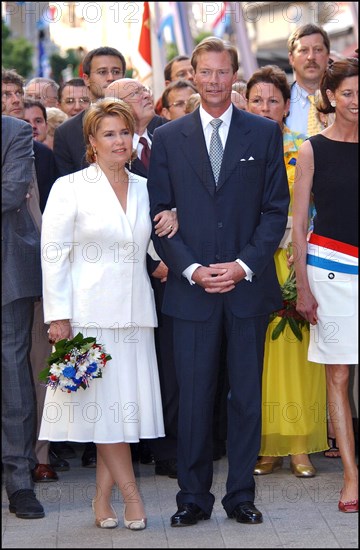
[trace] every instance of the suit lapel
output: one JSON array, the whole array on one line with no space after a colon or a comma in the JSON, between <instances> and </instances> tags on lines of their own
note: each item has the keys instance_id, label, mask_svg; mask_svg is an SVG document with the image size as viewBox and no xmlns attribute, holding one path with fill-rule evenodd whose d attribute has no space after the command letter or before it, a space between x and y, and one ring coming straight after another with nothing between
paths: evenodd
<instances>
[{"instance_id":1,"label":"suit lapel","mask_svg":"<svg viewBox=\"0 0 360 550\"><path fill-rule=\"evenodd\" d=\"M248 124L246 118L241 111L234 107L230 126L227 139L217 186L216 191L220 189L238 166L241 158L245 158L245 152L249 145L251 129Z\"/></svg>"},{"instance_id":2,"label":"suit lapel","mask_svg":"<svg viewBox=\"0 0 360 550\"><path fill-rule=\"evenodd\" d=\"M184 138L182 145L183 152L201 182L213 197L215 193L215 183L209 157L207 150L201 122L198 110L195 110L193 114L189 116L186 122L188 124L183 128L182 133Z\"/></svg>"}]
</instances>

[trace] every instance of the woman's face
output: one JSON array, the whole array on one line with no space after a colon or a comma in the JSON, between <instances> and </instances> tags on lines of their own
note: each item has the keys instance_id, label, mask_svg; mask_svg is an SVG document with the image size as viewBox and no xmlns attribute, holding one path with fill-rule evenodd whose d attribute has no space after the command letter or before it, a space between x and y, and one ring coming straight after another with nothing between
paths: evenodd
<instances>
[{"instance_id":1,"label":"woman's face","mask_svg":"<svg viewBox=\"0 0 360 550\"><path fill-rule=\"evenodd\" d=\"M249 112L268 118L277 122L282 127L284 116L286 116L290 105L290 99L285 102L281 90L271 83L261 82L252 86L249 92L248 107Z\"/></svg>"},{"instance_id":2,"label":"woman's face","mask_svg":"<svg viewBox=\"0 0 360 550\"><path fill-rule=\"evenodd\" d=\"M330 101L336 99L336 116L344 119L350 122L358 122L358 76L352 76L344 79L336 90L334 95L330 90L326 92Z\"/></svg>"},{"instance_id":3,"label":"woman's face","mask_svg":"<svg viewBox=\"0 0 360 550\"><path fill-rule=\"evenodd\" d=\"M126 125L124 120L119 116L116 115L112 116L107 116L102 119L99 125L95 136L89 136L89 140L91 144L96 151L98 163L110 167L116 164L122 166L130 159L132 152L132 143L133 137Z\"/></svg>"}]
</instances>

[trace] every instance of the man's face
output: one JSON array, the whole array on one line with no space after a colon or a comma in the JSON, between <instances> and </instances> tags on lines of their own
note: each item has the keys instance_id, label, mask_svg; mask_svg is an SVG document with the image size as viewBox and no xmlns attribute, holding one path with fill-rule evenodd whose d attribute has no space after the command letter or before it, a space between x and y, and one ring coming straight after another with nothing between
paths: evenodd
<instances>
[{"instance_id":1,"label":"man's face","mask_svg":"<svg viewBox=\"0 0 360 550\"><path fill-rule=\"evenodd\" d=\"M168 108L163 108L162 114L166 119L170 120L174 120L183 116L187 113L185 113L186 104L188 99L194 92L193 88L187 87L186 88L174 89L169 92L168 99Z\"/></svg>"},{"instance_id":2,"label":"man's face","mask_svg":"<svg viewBox=\"0 0 360 550\"><path fill-rule=\"evenodd\" d=\"M58 107L58 103L57 90L50 84L46 82L40 82L36 83L30 83L25 89L25 99L33 99L39 101L46 107Z\"/></svg>"},{"instance_id":3,"label":"man's face","mask_svg":"<svg viewBox=\"0 0 360 550\"><path fill-rule=\"evenodd\" d=\"M120 59L116 56L104 56L96 56L91 60L90 71L90 75L84 74L83 77L89 89L91 97L94 100L104 97L104 90L113 82L124 77L122 65Z\"/></svg>"},{"instance_id":4,"label":"man's face","mask_svg":"<svg viewBox=\"0 0 360 550\"><path fill-rule=\"evenodd\" d=\"M66 86L66 84L61 93L60 109L64 112L70 117L72 117L84 110L90 105L91 101L88 88L85 86Z\"/></svg>"},{"instance_id":5,"label":"man's face","mask_svg":"<svg viewBox=\"0 0 360 550\"><path fill-rule=\"evenodd\" d=\"M185 79L194 82L194 70L191 64L190 60L184 60L180 61L176 61L172 64L171 71L171 81L181 80Z\"/></svg>"},{"instance_id":6,"label":"man's face","mask_svg":"<svg viewBox=\"0 0 360 550\"><path fill-rule=\"evenodd\" d=\"M306 89L309 88L313 91L319 87L321 79L327 66L329 55L322 36L319 32L301 38L295 42L293 51L289 55L289 61L291 65L296 73L296 80L300 86Z\"/></svg>"},{"instance_id":7,"label":"man's face","mask_svg":"<svg viewBox=\"0 0 360 550\"><path fill-rule=\"evenodd\" d=\"M16 84L8 84L2 83L2 114L22 119L24 112L24 94L23 89Z\"/></svg>"},{"instance_id":8,"label":"man's face","mask_svg":"<svg viewBox=\"0 0 360 550\"><path fill-rule=\"evenodd\" d=\"M36 106L32 106L24 109L24 120L30 124L31 124L33 132L33 139L40 142L44 142L46 138L47 132L47 124L45 120L44 116L40 107Z\"/></svg>"},{"instance_id":9,"label":"man's face","mask_svg":"<svg viewBox=\"0 0 360 550\"><path fill-rule=\"evenodd\" d=\"M153 98L151 90L138 81L126 78L127 79L121 79L115 83L111 84L106 90L105 95L109 97L121 99L129 104L136 122L146 126L155 115Z\"/></svg>"},{"instance_id":10,"label":"man's face","mask_svg":"<svg viewBox=\"0 0 360 550\"><path fill-rule=\"evenodd\" d=\"M233 69L230 56L227 51L219 52L209 51L211 52L204 52L198 56L194 82L201 97L201 102L206 111L210 113L215 109L224 112L230 106L231 98L232 85L236 80L237 76Z\"/></svg>"}]
</instances>

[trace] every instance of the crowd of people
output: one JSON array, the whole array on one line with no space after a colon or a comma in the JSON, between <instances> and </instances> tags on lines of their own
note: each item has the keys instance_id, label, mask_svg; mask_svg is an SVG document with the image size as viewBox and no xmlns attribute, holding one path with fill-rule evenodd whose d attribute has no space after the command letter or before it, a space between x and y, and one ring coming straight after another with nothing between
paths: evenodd
<instances>
[{"instance_id":1,"label":"crowd of people","mask_svg":"<svg viewBox=\"0 0 360 550\"><path fill-rule=\"evenodd\" d=\"M48 78L34 78L27 83L14 69L2 69L2 124L3 292L2 296L3 390L3 470L10 511L25 520L44 517L45 512L34 491L34 483L56 481L70 466L67 459L76 456L71 442L83 443L82 467L96 468L96 493L92 503L96 526L107 529L118 527L118 516L110 500L115 484L124 498L123 525L134 531L147 527L146 510L134 475L134 461L154 465L156 474L178 479L177 508L170 521L173 527L189 526L211 517L215 498L212 493L213 461L227 455L228 475L222 503L227 516L242 524L260 524L264 518L255 504L255 476L270 474L283 466L283 458L289 456L291 471L296 477L311 478L317 474L310 455L321 451L342 459L345 477L337 508L342 512L358 512L358 471L349 395L349 371L358 361L358 203L357 199L358 87L358 57L331 60L329 37L323 28L309 23L297 28L288 39L289 62L295 74L291 86L285 71L272 64L260 68L245 82L239 80L238 49L218 37L204 38L190 56L176 56L164 67L164 91L158 101L141 81L126 77L126 57L115 48L99 47L87 53L82 62L83 76L60 84ZM38 378L55 343L75 336L79 332L102 343L112 358L99 380L73 393L45 387ZM297 291L296 307L289 314L284 289L291 276ZM86 421L83 413L95 403L101 414L95 422ZM95 262L83 252L93 242L100 252ZM62 413L59 421L48 413L53 407ZM274 339L274 329L283 326Z\"/></svg>"}]
</instances>

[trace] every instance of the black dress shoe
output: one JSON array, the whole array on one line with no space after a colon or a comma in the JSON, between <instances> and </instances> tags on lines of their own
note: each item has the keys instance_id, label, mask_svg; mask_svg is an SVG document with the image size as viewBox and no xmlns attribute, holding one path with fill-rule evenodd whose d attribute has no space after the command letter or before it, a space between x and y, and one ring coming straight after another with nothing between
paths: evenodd
<instances>
[{"instance_id":1,"label":"black dress shoe","mask_svg":"<svg viewBox=\"0 0 360 550\"><path fill-rule=\"evenodd\" d=\"M200 520L206 520L210 518L210 515L205 513L200 507L193 503L187 503L179 506L177 511L171 518L171 526L174 527L188 526L195 525Z\"/></svg>"},{"instance_id":2,"label":"black dress shoe","mask_svg":"<svg viewBox=\"0 0 360 550\"><path fill-rule=\"evenodd\" d=\"M49 451L48 455L50 464L53 469L57 471L68 471L70 468L69 462L62 458L54 452L54 450L50 448Z\"/></svg>"},{"instance_id":3,"label":"black dress shoe","mask_svg":"<svg viewBox=\"0 0 360 550\"><path fill-rule=\"evenodd\" d=\"M18 518L27 519L34 519L43 518L45 515L43 507L40 503L36 498L34 491L30 489L25 489L23 490L19 490L12 494L9 498L9 510L11 513L15 513Z\"/></svg>"},{"instance_id":4,"label":"black dress shoe","mask_svg":"<svg viewBox=\"0 0 360 550\"><path fill-rule=\"evenodd\" d=\"M176 479L177 477L177 460L175 459L168 459L166 460L156 460L155 463L155 474L158 475L167 476L170 478Z\"/></svg>"},{"instance_id":5,"label":"black dress shoe","mask_svg":"<svg viewBox=\"0 0 360 550\"><path fill-rule=\"evenodd\" d=\"M85 467L90 468L94 468L96 467L97 459L97 454L96 445L92 443L87 443L84 451L82 457L82 466Z\"/></svg>"},{"instance_id":6,"label":"black dress shoe","mask_svg":"<svg viewBox=\"0 0 360 550\"><path fill-rule=\"evenodd\" d=\"M49 447L51 451L52 451L59 457L63 459L75 458L76 457L76 453L74 449L69 443L65 442L51 442Z\"/></svg>"},{"instance_id":7,"label":"black dress shoe","mask_svg":"<svg viewBox=\"0 0 360 550\"><path fill-rule=\"evenodd\" d=\"M240 503L236 506L231 514L228 514L228 517L236 519L236 521L240 523L253 524L258 524L263 522L263 518L262 514L254 505L251 501L245 501Z\"/></svg>"}]
</instances>

